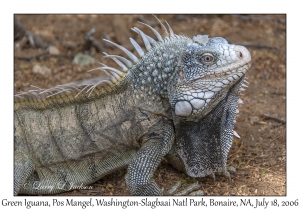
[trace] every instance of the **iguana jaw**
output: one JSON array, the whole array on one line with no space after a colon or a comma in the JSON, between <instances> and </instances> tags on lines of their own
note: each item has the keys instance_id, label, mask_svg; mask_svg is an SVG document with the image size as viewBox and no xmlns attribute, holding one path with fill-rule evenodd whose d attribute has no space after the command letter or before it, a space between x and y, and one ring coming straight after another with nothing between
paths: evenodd
<instances>
[{"instance_id":1,"label":"iguana jaw","mask_svg":"<svg viewBox=\"0 0 300 210\"><path fill-rule=\"evenodd\" d=\"M173 98L174 102L174 114L182 120L187 121L194 121L196 122L200 120L212 110L219 102L225 98L230 88L239 80L244 76L247 70L250 66L250 63L228 75L223 73L215 76L214 78L210 77L198 79L197 81L193 81L193 86L191 87L187 86L185 91L181 92L179 96Z\"/></svg>"}]
</instances>

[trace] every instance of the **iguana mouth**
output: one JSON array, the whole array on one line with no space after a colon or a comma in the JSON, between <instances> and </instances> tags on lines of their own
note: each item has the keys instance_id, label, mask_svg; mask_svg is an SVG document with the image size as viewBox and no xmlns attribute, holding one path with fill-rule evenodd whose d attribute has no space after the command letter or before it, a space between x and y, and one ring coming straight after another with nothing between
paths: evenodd
<instances>
[{"instance_id":1,"label":"iguana mouth","mask_svg":"<svg viewBox=\"0 0 300 210\"><path fill-rule=\"evenodd\" d=\"M191 80L190 81L190 82L194 82L200 79L205 79L210 78L214 79L228 76L240 73L243 73L244 75L243 69L249 69L251 66L251 61L249 61L249 62L234 69L233 71L230 67L226 67L226 68L231 70L220 72L216 72L210 73L203 75L201 75Z\"/></svg>"}]
</instances>

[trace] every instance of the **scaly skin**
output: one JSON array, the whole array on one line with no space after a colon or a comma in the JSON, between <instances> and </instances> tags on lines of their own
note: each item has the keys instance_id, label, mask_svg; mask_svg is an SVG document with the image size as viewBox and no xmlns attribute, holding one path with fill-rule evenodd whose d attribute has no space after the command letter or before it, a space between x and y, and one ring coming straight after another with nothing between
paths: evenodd
<instances>
[{"instance_id":1,"label":"scaly skin","mask_svg":"<svg viewBox=\"0 0 300 210\"><path fill-rule=\"evenodd\" d=\"M227 156L233 136L233 127L239 92L251 59L250 55L246 48L230 45L222 38L209 39L205 36L189 38L172 34L156 44L149 39L153 47L139 60L132 57L134 65L124 62L129 69L121 65L123 72L105 67L101 68L109 75L94 86L71 84L48 90L38 90L16 96L15 111L14 194L51 194L70 190L73 185L88 185L112 172L128 166L128 172L125 178L128 187L132 195L161 195L165 193L153 180L153 174L163 157L167 158L174 167L194 177L201 177L225 170ZM208 144L204 149L199 149Z\"/></svg>"}]
</instances>

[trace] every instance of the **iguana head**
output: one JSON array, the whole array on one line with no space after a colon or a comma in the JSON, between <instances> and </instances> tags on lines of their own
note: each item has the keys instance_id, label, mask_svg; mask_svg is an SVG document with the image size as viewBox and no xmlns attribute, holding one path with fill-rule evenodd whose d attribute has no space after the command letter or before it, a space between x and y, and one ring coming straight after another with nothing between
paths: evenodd
<instances>
[{"instance_id":1,"label":"iguana head","mask_svg":"<svg viewBox=\"0 0 300 210\"><path fill-rule=\"evenodd\" d=\"M225 39L218 37L209 39L208 36L201 36L199 35L193 38L193 42L187 45L182 52L178 62L177 70L168 88L169 99L172 107L172 112L176 129L176 150L183 161L188 175L195 177L202 177L218 171L224 170L226 165L227 155L231 146L233 137L233 130L239 97L239 93L242 88L245 73L250 68L251 57L249 51L243 46L229 44Z\"/></svg>"}]
</instances>

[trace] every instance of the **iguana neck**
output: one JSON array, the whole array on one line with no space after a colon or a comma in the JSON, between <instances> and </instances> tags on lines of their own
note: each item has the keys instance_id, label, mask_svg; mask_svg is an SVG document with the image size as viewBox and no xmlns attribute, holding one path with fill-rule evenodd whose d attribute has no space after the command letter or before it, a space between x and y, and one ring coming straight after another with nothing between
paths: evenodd
<instances>
[{"instance_id":1,"label":"iguana neck","mask_svg":"<svg viewBox=\"0 0 300 210\"><path fill-rule=\"evenodd\" d=\"M135 91L134 97L138 98L142 98L146 96L145 100L159 100L162 98L167 98L167 89L173 76L175 73L178 60L182 51L188 43L193 41L189 38L181 36L166 38L163 42L159 42L136 64L133 67L126 76L129 80L131 85Z\"/></svg>"}]
</instances>

